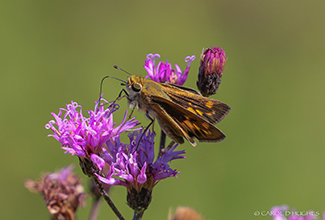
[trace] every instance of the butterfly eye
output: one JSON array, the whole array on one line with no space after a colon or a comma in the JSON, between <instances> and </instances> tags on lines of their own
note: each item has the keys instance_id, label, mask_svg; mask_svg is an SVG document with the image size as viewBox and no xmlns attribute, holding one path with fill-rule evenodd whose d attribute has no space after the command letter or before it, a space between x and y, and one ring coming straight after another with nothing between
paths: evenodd
<instances>
[{"instance_id":1,"label":"butterfly eye","mask_svg":"<svg viewBox=\"0 0 325 220\"><path fill-rule=\"evenodd\" d=\"M141 84L137 83L133 83L132 86L132 90L135 92L139 92L142 88Z\"/></svg>"}]
</instances>

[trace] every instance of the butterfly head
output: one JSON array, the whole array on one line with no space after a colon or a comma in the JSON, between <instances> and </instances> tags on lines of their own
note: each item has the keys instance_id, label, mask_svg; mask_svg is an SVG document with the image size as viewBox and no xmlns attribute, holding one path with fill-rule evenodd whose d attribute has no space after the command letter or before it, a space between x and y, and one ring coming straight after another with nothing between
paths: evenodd
<instances>
[{"instance_id":1,"label":"butterfly head","mask_svg":"<svg viewBox=\"0 0 325 220\"><path fill-rule=\"evenodd\" d=\"M133 75L131 75L131 76L127 78L126 88L129 93L129 97L130 95L131 97L139 93L142 89L143 82L143 78L139 76Z\"/></svg>"},{"instance_id":2,"label":"butterfly head","mask_svg":"<svg viewBox=\"0 0 325 220\"><path fill-rule=\"evenodd\" d=\"M135 75L131 75L131 76L127 78L126 87L127 90L129 94L128 95L128 104L131 109L134 106L140 107L139 106L140 93L143 87L143 84L144 78Z\"/></svg>"}]
</instances>

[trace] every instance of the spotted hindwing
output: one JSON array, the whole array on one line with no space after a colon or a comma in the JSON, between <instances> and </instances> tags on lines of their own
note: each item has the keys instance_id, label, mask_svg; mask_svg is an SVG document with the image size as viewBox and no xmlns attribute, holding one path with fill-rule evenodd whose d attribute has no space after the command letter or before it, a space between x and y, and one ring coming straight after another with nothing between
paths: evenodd
<instances>
[{"instance_id":1,"label":"spotted hindwing","mask_svg":"<svg viewBox=\"0 0 325 220\"><path fill-rule=\"evenodd\" d=\"M218 142L224 140L225 136L222 132L211 123L207 120L180 105L159 96L153 96L153 94L150 98L150 103L151 107L156 113L158 117L156 117L161 127L168 136L169 136L175 141L179 143L183 143L182 137L186 138L194 147L196 144L192 138L196 138L202 142ZM166 128L162 123L173 124L173 127Z\"/></svg>"},{"instance_id":2,"label":"spotted hindwing","mask_svg":"<svg viewBox=\"0 0 325 220\"><path fill-rule=\"evenodd\" d=\"M161 86L165 87L164 92L168 95L171 100L179 105L209 121L210 123L215 124L221 121L230 111L230 107L226 104L222 102L209 98L203 96L195 90L180 86L176 86L168 84L162 83Z\"/></svg>"}]
</instances>

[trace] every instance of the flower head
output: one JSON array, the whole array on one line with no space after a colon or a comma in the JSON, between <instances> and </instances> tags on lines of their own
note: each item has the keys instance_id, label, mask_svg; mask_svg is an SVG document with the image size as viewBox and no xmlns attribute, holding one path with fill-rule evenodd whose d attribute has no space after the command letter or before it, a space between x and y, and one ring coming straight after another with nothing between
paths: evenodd
<instances>
[{"instance_id":1,"label":"flower head","mask_svg":"<svg viewBox=\"0 0 325 220\"><path fill-rule=\"evenodd\" d=\"M179 172L170 168L169 162L176 159L185 158L185 156L180 155L185 153L185 151L174 151L177 145L168 150L164 155L155 161L154 160L155 156L154 151L154 141L155 133L148 131L143 136L143 129L129 134L130 144L121 143L117 138L115 142L107 141L107 150L105 150L101 156L110 167L108 172L104 176L97 175L98 177L103 183L111 185L119 185L126 186L128 191L127 201L130 207L137 211L142 211L146 209L150 203L151 199L151 193L153 188L159 181L168 177L175 177ZM104 164L98 169L101 170L105 165Z\"/></svg>"},{"instance_id":2,"label":"flower head","mask_svg":"<svg viewBox=\"0 0 325 220\"><path fill-rule=\"evenodd\" d=\"M172 69L172 65L166 61L166 63L160 61L156 67L155 63L155 59L160 58L160 54L148 54L145 63L144 67L147 71L148 72L148 76L146 77L150 77L153 81L160 82L168 82L172 84L180 85L184 84L187 78L189 70L190 70L190 64L195 58L195 56L187 56L184 61L188 63L186 69L182 72L180 68L176 63L175 65L175 69Z\"/></svg>"},{"instance_id":3,"label":"flower head","mask_svg":"<svg viewBox=\"0 0 325 220\"><path fill-rule=\"evenodd\" d=\"M67 104L67 109L61 109L57 115L53 113L52 114L55 119L50 121L45 127L53 131L53 135L47 135L52 136L62 144L62 149L71 154L76 155L80 158L80 162L91 161L95 163L95 164L101 162L96 155L98 155L103 152L103 148L106 144L106 142L110 140L114 141L119 137L122 132L133 130L133 128L140 124L133 118L126 122L127 111L125 114L123 121L120 125L116 126L116 123L113 123L113 114L111 114L119 108L115 103L105 109L103 104L99 105L100 100L96 102L95 109L94 111L88 111L89 117L84 117L82 113L82 107L72 100L71 104ZM91 175L92 171L90 173L86 172L87 175ZM106 102L105 100L101 99L101 100Z\"/></svg>"},{"instance_id":4,"label":"flower head","mask_svg":"<svg viewBox=\"0 0 325 220\"><path fill-rule=\"evenodd\" d=\"M39 181L27 180L25 181L25 185L30 191L42 194L45 200L48 209L53 219L75 219L75 212L79 205L84 205L85 193L82 185L80 180L76 175L72 173L74 167L71 165L68 167L62 169L58 172L50 174L45 174Z\"/></svg>"},{"instance_id":5,"label":"flower head","mask_svg":"<svg viewBox=\"0 0 325 220\"><path fill-rule=\"evenodd\" d=\"M216 93L219 86L226 62L226 56L224 50L218 47L211 47L202 52L200 58L201 58L201 62L199 70L197 85L200 92L205 96L209 96Z\"/></svg>"}]
</instances>

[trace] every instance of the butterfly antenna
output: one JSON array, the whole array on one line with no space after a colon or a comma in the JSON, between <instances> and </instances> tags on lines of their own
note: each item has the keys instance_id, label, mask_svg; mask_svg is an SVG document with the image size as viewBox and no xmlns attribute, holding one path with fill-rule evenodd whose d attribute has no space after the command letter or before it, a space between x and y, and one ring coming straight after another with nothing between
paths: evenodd
<instances>
[{"instance_id":1,"label":"butterfly antenna","mask_svg":"<svg viewBox=\"0 0 325 220\"><path fill-rule=\"evenodd\" d=\"M103 85L103 81L107 78L112 78L122 82L125 84L127 83L127 82L118 78L111 76L107 76L103 77L100 83L100 87L99 100L101 97Z\"/></svg>"},{"instance_id":2,"label":"butterfly antenna","mask_svg":"<svg viewBox=\"0 0 325 220\"><path fill-rule=\"evenodd\" d=\"M131 74L125 70L121 68L116 65L113 66L113 67L126 73L129 75L133 75Z\"/></svg>"}]
</instances>

